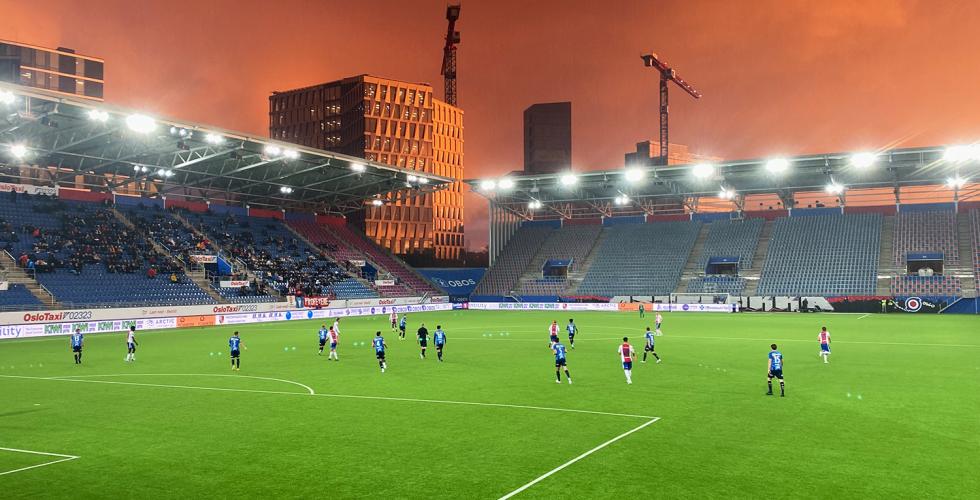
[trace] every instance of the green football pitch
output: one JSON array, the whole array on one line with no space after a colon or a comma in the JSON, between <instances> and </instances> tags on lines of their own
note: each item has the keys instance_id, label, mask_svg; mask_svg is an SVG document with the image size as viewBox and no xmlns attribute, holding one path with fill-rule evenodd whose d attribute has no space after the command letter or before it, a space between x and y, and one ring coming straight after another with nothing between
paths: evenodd
<instances>
[{"instance_id":1,"label":"green football pitch","mask_svg":"<svg viewBox=\"0 0 980 500\"><path fill-rule=\"evenodd\" d=\"M339 363L316 354L316 321L241 325L243 344L241 371L231 371L228 358L229 327L139 332L137 361L126 364L123 335L87 335L82 366L75 366L65 337L0 342L0 496L4 498L317 498L493 498L764 497L915 497L978 498L980 490L980 321L971 316L780 314L667 314L656 348L664 363L635 363L632 384L627 386L616 349L624 335L642 352L642 329L653 322L634 313L581 313L456 311L409 315L409 338L400 342L382 317L343 319ZM556 384L546 327L554 318L563 326L573 316L581 331L567 359L574 384ZM445 362L439 364L432 349L423 361L412 334L422 321L431 331L440 323L448 335ZM766 361L772 341L785 356L786 398L766 396ZM369 341L380 328L389 346L387 373L380 373ZM829 365L818 358L817 330L826 324L834 337Z\"/></svg>"}]
</instances>

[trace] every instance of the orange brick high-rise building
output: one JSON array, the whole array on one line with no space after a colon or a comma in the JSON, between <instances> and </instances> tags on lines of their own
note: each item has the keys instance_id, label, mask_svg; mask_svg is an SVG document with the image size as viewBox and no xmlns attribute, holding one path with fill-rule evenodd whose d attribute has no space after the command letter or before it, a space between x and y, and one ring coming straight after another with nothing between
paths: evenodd
<instances>
[{"instance_id":1,"label":"orange brick high-rise building","mask_svg":"<svg viewBox=\"0 0 980 500\"><path fill-rule=\"evenodd\" d=\"M454 261L460 258L464 247L463 232L463 200L461 180L463 176L463 111L433 97L433 88L429 85L361 75L314 86L274 93L270 98L270 134L272 138L456 179L447 189L376 207L365 207L364 212L351 217L353 223L362 226L367 236L396 254L426 256L439 261Z\"/></svg>"}]
</instances>

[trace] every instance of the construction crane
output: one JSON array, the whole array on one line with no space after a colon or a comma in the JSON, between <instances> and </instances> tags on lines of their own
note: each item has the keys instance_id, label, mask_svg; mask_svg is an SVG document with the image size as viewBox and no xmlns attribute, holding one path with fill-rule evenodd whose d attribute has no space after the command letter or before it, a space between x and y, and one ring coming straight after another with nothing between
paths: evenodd
<instances>
[{"instance_id":1,"label":"construction crane","mask_svg":"<svg viewBox=\"0 0 980 500\"><path fill-rule=\"evenodd\" d=\"M676 71L664 62L654 53L649 53L641 56L645 66L655 68L660 74L660 146L658 164L663 165L667 165L668 161L668 82L672 81L696 99L702 98L702 94L688 83L677 75Z\"/></svg>"},{"instance_id":2,"label":"construction crane","mask_svg":"<svg viewBox=\"0 0 980 500\"><path fill-rule=\"evenodd\" d=\"M457 4L453 5L447 5L446 18L448 22L448 28L445 42L441 73L444 77L445 93L445 102L450 105L457 106L456 76L456 46L460 41L460 32L455 29L456 23L460 15L461 5Z\"/></svg>"}]
</instances>

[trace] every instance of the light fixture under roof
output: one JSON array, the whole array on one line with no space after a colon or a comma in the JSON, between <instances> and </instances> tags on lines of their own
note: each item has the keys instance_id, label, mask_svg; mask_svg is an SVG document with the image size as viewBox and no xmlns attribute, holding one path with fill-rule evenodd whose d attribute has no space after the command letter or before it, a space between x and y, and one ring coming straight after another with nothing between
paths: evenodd
<instances>
[{"instance_id":1,"label":"light fixture under roof","mask_svg":"<svg viewBox=\"0 0 980 500\"><path fill-rule=\"evenodd\" d=\"M562 185L567 187L574 186L578 182L578 178L575 174L571 173L565 173L560 176L559 180Z\"/></svg>"},{"instance_id":2,"label":"light fixture under roof","mask_svg":"<svg viewBox=\"0 0 980 500\"><path fill-rule=\"evenodd\" d=\"M10 146L10 152L15 158L20 159L24 158L28 152L28 148L23 144L15 144Z\"/></svg>"},{"instance_id":3,"label":"light fixture under roof","mask_svg":"<svg viewBox=\"0 0 980 500\"><path fill-rule=\"evenodd\" d=\"M156 121L152 118L146 115L140 114L133 114L126 117L126 124L129 129L135 132L144 134L152 132L156 129Z\"/></svg>"},{"instance_id":4,"label":"light fixture under roof","mask_svg":"<svg viewBox=\"0 0 980 500\"><path fill-rule=\"evenodd\" d=\"M366 167L364 164L358 163L353 163L351 164L350 165L350 169L355 172L361 173L366 171Z\"/></svg>"},{"instance_id":5,"label":"light fixture under roof","mask_svg":"<svg viewBox=\"0 0 980 500\"><path fill-rule=\"evenodd\" d=\"M495 189L496 187L496 181L492 179L486 179L481 182L481 188L485 191L491 191Z\"/></svg>"},{"instance_id":6,"label":"light fixture under roof","mask_svg":"<svg viewBox=\"0 0 980 500\"><path fill-rule=\"evenodd\" d=\"M632 183L637 182L641 180L645 177L645 172L643 169L636 167L632 167L625 170L624 175L625 180Z\"/></svg>"},{"instance_id":7,"label":"light fixture under roof","mask_svg":"<svg viewBox=\"0 0 980 500\"><path fill-rule=\"evenodd\" d=\"M697 178L702 179L706 179L714 175L715 170L715 166L709 163L702 163L694 166L692 170L692 174Z\"/></svg>"},{"instance_id":8,"label":"light fixture under roof","mask_svg":"<svg viewBox=\"0 0 980 500\"><path fill-rule=\"evenodd\" d=\"M770 173L775 174L779 174L783 173L788 170L790 163L788 159L782 158L774 158L766 161L766 170Z\"/></svg>"},{"instance_id":9,"label":"light fixture under roof","mask_svg":"<svg viewBox=\"0 0 980 500\"><path fill-rule=\"evenodd\" d=\"M513 180L509 178L504 178L499 181L498 186L502 189L511 189L513 188L515 184Z\"/></svg>"},{"instance_id":10,"label":"light fixture under roof","mask_svg":"<svg viewBox=\"0 0 980 500\"><path fill-rule=\"evenodd\" d=\"M865 169L871 167L876 163L878 155L872 152L860 152L851 156L850 163L854 166L860 169Z\"/></svg>"}]
</instances>

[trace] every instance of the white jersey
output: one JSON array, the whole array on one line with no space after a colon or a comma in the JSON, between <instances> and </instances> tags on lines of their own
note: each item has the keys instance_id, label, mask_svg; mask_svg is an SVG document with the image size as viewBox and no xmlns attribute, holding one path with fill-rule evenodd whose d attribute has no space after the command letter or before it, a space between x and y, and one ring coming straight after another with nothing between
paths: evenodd
<instances>
[{"instance_id":1,"label":"white jersey","mask_svg":"<svg viewBox=\"0 0 980 500\"><path fill-rule=\"evenodd\" d=\"M339 334L340 333L339 322L340 321L335 321L332 327L332 328L335 332Z\"/></svg>"},{"instance_id":2,"label":"white jersey","mask_svg":"<svg viewBox=\"0 0 980 500\"><path fill-rule=\"evenodd\" d=\"M130 344L134 343L135 341L135 337L134 332L130 331L127 335L127 339L126 342Z\"/></svg>"},{"instance_id":3,"label":"white jersey","mask_svg":"<svg viewBox=\"0 0 980 500\"><path fill-rule=\"evenodd\" d=\"M662 315L658 313L655 320L657 324L663 323L662 322Z\"/></svg>"},{"instance_id":4,"label":"white jersey","mask_svg":"<svg viewBox=\"0 0 980 500\"><path fill-rule=\"evenodd\" d=\"M549 334L552 336L558 336L559 332L559 328L557 324L555 323L554 323L549 326Z\"/></svg>"},{"instance_id":5,"label":"white jersey","mask_svg":"<svg viewBox=\"0 0 980 500\"><path fill-rule=\"evenodd\" d=\"M393 311L390 315L390 321L393 325L394 324L396 323L398 318L396 313Z\"/></svg>"}]
</instances>

